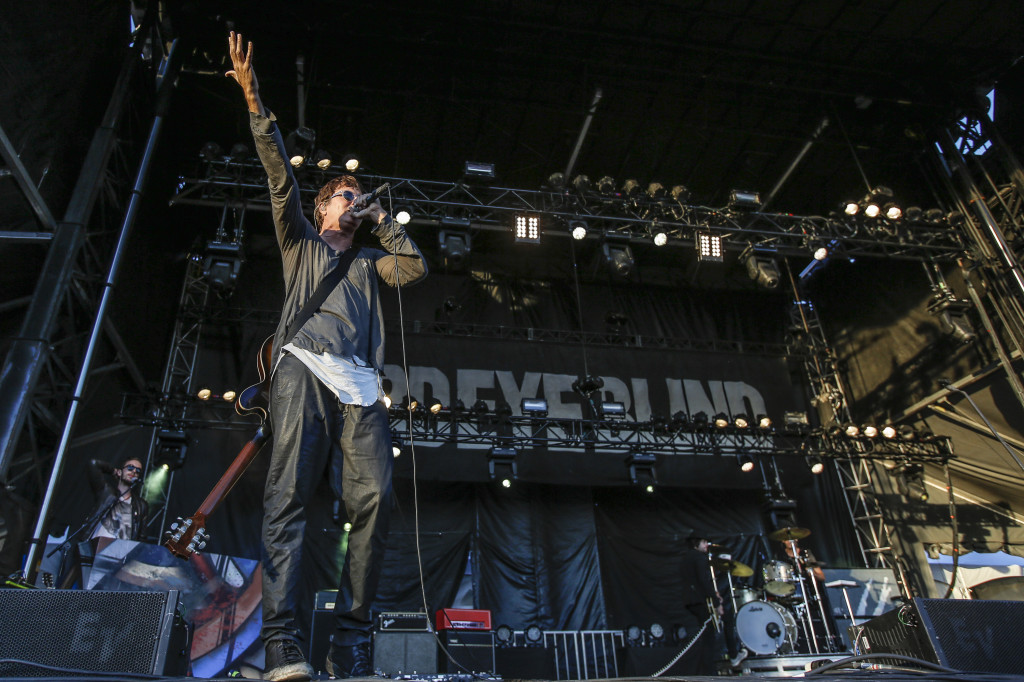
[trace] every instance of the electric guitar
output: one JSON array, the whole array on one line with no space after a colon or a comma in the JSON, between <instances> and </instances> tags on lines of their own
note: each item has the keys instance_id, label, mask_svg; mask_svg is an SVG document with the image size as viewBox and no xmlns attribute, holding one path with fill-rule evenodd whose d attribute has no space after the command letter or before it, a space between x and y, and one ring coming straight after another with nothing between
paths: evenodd
<instances>
[{"instance_id":1,"label":"electric guitar","mask_svg":"<svg viewBox=\"0 0 1024 682\"><path fill-rule=\"evenodd\" d=\"M718 612L718 609L715 603L715 599L709 596L706 600L707 606L716 632L721 632L722 628L721 617Z\"/></svg>"},{"instance_id":2,"label":"electric guitar","mask_svg":"<svg viewBox=\"0 0 1024 682\"><path fill-rule=\"evenodd\" d=\"M273 365L273 336L269 336L262 344L257 359L260 381L242 391L235 403L236 412L244 416L254 414L260 418L260 425L255 435L242 449L194 514L185 520L179 517L165 534L164 545L175 556L187 561L192 555L198 555L206 546L209 535L205 527L207 517L212 513L234 486L271 435L270 425L267 419L269 411L270 371Z\"/></svg>"}]
</instances>

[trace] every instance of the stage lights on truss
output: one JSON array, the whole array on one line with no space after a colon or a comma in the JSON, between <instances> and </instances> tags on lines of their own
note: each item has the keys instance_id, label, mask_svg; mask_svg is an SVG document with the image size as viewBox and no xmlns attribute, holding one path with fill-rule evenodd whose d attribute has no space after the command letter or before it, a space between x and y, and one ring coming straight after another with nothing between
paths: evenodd
<instances>
[{"instance_id":1,"label":"stage lights on truss","mask_svg":"<svg viewBox=\"0 0 1024 682\"><path fill-rule=\"evenodd\" d=\"M470 220L455 218L445 217L440 220L442 228L439 232L439 252L445 268L452 272L459 272L463 271L471 252Z\"/></svg>"},{"instance_id":2,"label":"stage lights on truss","mask_svg":"<svg viewBox=\"0 0 1024 682\"><path fill-rule=\"evenodd\" d=\"M767 289L774 289L778 288L781 278L780 272L774 256L774 249L748 245L739 257L745 268L750 279L760 286Z\"/></svg>"},{"instance_id":3,"label":"stage lights on truss","mask_svg":"<svg viewBox=\"0 0 1024 682\"><path fill-rule=\"evenodd\" d=\"M805 460L810 472L815 475L820 475L824 470L824 464L820 456L808 456Z\"/></svg>"},{"instance_id":4,"label":"stage lights on truss","mask_svg":"<svg viewBox=\"0 0 1024 682\"><path fill-rule=\"evenodd\" d=\"M177 428L166 428L158 430L157 437L157 445L154 457L154 464L166 471L172 471L183 466L186 458L188 439L187 433L183 429Z\"/></svg>"},{"instance_id":5,"label":"stage lights on truss","mask_svg":"<svg viewBox=\"0 0 1024 682\"><path fill-rule=\"evenodd\" d=\"M574 219L567 221L567 227L572 237L577 241L585 239L588 233L588 226L587 222L579 219Z\"/></svg>"},{"instance_id":6,"label":"stage lights on truss","mask_svg":"<svg viewBox=\"0 0 1024 682\"><path fill-rule=\"evenodd\" d=\"M502 487L506 488L510 488L513 481L517 479L518 473L516 458L517 454L516 448L510 448L492 447L488 454L488 468L489 476L492 481L499 481Z\"/></svg>"},{"instance_id":7,"label":"stage lights on truss","mask_svg":"<svg viewBox=\"0 0 1024 682\"><path fill-rule=\"evenodd\" d=\"M630 453L626 460L631 483L643 487L647 493L653 493L657 482L656 466L657 458L653 453L648 453L637 451Z\"/></svg>"},{"instance_id":8,"label":"stage lights on truss","mask_svg":"<svg viewBox=\"0 0 1024 682\"><path fill-rule=\"evenodd\" d=\"M708 232L695 232L695 238L698 260L702 262L724 262L724 251L721 236Z\"/></svg>"},{"instance_id":9,"label":"stage lights on truss","mask_svg":"<svg viewBox=\"0 0 1024 682\"><path fill-rule=\"evenodd\" d=\"M315 144L316 136L315 132L310 128L304 126L295 129L286 136L285 143L286 154L292 166L296 168L302 167L313 152Z\"/></svg>"},{"instance_id":10,"label":"stage lights on truss","mask_svg":"<svg viewBox=\"0 0 1024 682\"><path fill-rule=\"evenodd\" d=\"M463 179L468 182L478 182L486 180L492 180L496 179L495 164L493 163L465 161L463 171Z\"/></svg>"},{"instance_id":11,"label":"stage lights on truss","mask_svg":"<svg viewBox=\"0 0 1024 682\"><path fill-rule=\"evenodd\" d=\"M526 243L539 244L541 239L541 234L540 215L533 213L518 213L514 215L513 232L515 242L522 242Z\"/></svg>"},{"instance_id":12,"label":"stage lights on truss","mask_svg":"<svg viewBox=\"0 0 1024 682\"><path fill-rule=\"evenodd\" d=\"M196 398L201 401L220 400L231 404L237 398L237 393L232 389L225 390L222 394L216 394L208 387L202 387L196 393Z\"/></svg>"},{"instance_id":13,"label":"stage lights on truss","mask_svg":"<svg viewBox=\"0 0 1024 682\"><path fill-rule=\"evenodd\" d=\"M754 459L750 454L744 453L737 453L737 462L741 471L744 473L751 473L755 468L755 463Z\"/></svg>"},{"instance_id":14,"label":"stage lights on truss","mask_svg":"<svg viewBox=\"0 0 1024 682\"><path fill-rule=\"evenodd\" d=\"M605 263L611 275L621 279L628 279L632 274L635 268L635 259L629 243L629 237L623 237L610 233L605 235L604 241L602 245L602 251Z\"/></svg>"},{"instance_id":15,"label":"stage lights on truss","mask_svg":"<svg viewBox=\"0 0 1024 682\"><path fill-rule=\"evenodd\" d=\"M654 245L659 247L664 246L668 243L668 232L660 226L657 220L652 221L650 229Z\"/></svg>"},{"instance_id":16,"label":"stage lights on truss","mask_svg":"<svg viewBox=\"0 0 1024 682\"><path fill-rule=\"evenodd\" d=\"M318 149L313 156L313 162L320 170L324 171L329 170L332 164L332 155L326 149Z\"/></svg>"},{"instance_id":17,"label":"stage lights on truss","mask_svg":"<svg viewBox=\"0 0 1024 682\"><path fill-rule=\"evenodd\" d=\"M353 152L343 155L341 162L342 167L349 173L354 173L360 168L361 164L360 156Z\"/></svg>"},{"instance_id":18,"label":"stage lights on truss","mask_svg":"<svg viewBox=\"0 0 1024 682\"><path fill-rule=\"evenodd\" d=\"M413 215L413 210L411 206L405 205L397 205L395 208L394 220L399 224L403 226L407 225L411 222Z\"/></svg>"},{"instance_id":19,"label":"stage lights on truss","mask_svg":"<svg viewBox=\"0 0 1024 682\"><path fill-rule=\"evenodd\" d=\"M759 192L733 189L730 193L727 207L732 210L737 211L756 211L762 206L762 202Z\"/></svg>"},{"instance_id":20,"label":"stage lights on truss","mask_svg":"<svg viewBox=\"0 0 1024 682\"><path fill-rule=\"evenodd\" d=\"M520 406L521 414L525 416L538 417L546 417L548 413L548 404L546 400L541 398L522 398Z\"/></svg>"},{"instance_id":21,"label":"stage lights on truss","mask_svg":"<svg viewBox=\"0 0 1024 682\"><path fill-rule=\"evenodd\" d=\"M609 420L624 420L626 417L625 403L618 401L602 401L599 407L601 418Z\"/></svg>"},{"instance_id":22,"label":"stage lights on truss","mask_svg":"<svg viewBox=\"0 0 1024 682\"><path fill-rule=\"evenodd\" d=\"M213 289L222 295L227 295L232 292L237 281L243 259L241 252L241 245L237 242L210 241L207 244L203 261L203 275Z\"/></svg>"}]
</instances>

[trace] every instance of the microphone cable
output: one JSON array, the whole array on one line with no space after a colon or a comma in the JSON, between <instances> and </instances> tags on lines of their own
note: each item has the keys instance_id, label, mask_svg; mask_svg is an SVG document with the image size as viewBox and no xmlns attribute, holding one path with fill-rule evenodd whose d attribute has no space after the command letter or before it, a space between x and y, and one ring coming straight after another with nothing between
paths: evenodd
<instances>
[{"instance_id":1,"label":"microphone cable","mask_svg":"<svg viewBox=\"0 0 1024 682\"><path fill-rule=\"evenodd\" d=\"M409 439L409 446L412 465L413 517L416 558L422 607L427 621L427 629L450 662L466 674L481 680L490 680L495 678L471 671L453 657L448 648L441 640L431 620L425 590L425 583L420 536L420 522L418 488L418 474L415 443L413 433L412 410L407 409L405 417ZM401 356L401 364L405 382L407 405L411 400L412 389L410 383L407 356L407 346L405 334L404 313L401 288L401 276L396 242L397 236L396 220L392 214L393 202L390 184L387 191L388 216L391 221L390 226L393 246L397 252L392 254L395 268L395 285L397 294Z\"/></svg>"}]
</instances>

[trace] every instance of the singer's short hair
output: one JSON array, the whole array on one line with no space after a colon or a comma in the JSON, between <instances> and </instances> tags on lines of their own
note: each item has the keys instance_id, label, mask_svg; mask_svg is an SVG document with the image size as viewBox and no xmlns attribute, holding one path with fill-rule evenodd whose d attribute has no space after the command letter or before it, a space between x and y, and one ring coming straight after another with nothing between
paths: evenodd
<instances>
[{"instance_id":1,"label":"singer's short hair","mask_svg":"<svg viewBox=\"0 0 1024 682\"><path fill-rule=\"evenodd\" d=\"M314 220L316 226L319 230L322 220L321 206L340 188L348 188L356 190L359 195L364 193L361 185L356 177L347 174L334 177L329 181L319 190L314 206Z\"/></svg>"},{"instance_id":2,"label":"singer's short hair","mask_svg":"<svg viewBox=\"0 0 1024 682\"><path fill-rule=\"evenodd\" d=\"M137 456L128 456L121 459L118 463L116 469L123 469L126 464L131 461L137 461L144 466L144 459Z\"/></svg>"}]
</instances>

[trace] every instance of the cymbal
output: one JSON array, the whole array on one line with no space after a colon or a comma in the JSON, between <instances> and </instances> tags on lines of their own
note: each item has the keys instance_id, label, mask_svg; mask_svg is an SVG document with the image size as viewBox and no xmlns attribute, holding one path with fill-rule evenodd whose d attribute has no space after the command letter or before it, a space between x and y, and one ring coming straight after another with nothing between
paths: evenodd
<instances>
[{"instance_id":1,"label":"cymbal","mask_svg":"<svg viewBox=\"0 0 1024 682\"><path fill-rule=\"evenodd\" d=\"M769 540L783 541L798 540L808 536L812 533L809 529L796 527L784 527L772 532L768 536Z\"/></svg>"},{"instance_id":2,"label":"cymbal","mask_svg":"<svg viewBox=\"0 0 1024 682\"><path fill-rule=\"evenodd\" d=\"M740 578L753 576L753 572L752 568L746 565L741 562L730 559L725 559L717 558L712 560L712 565L716 568L725 570L735 577Z\"/></svg>"}]
</instances>

